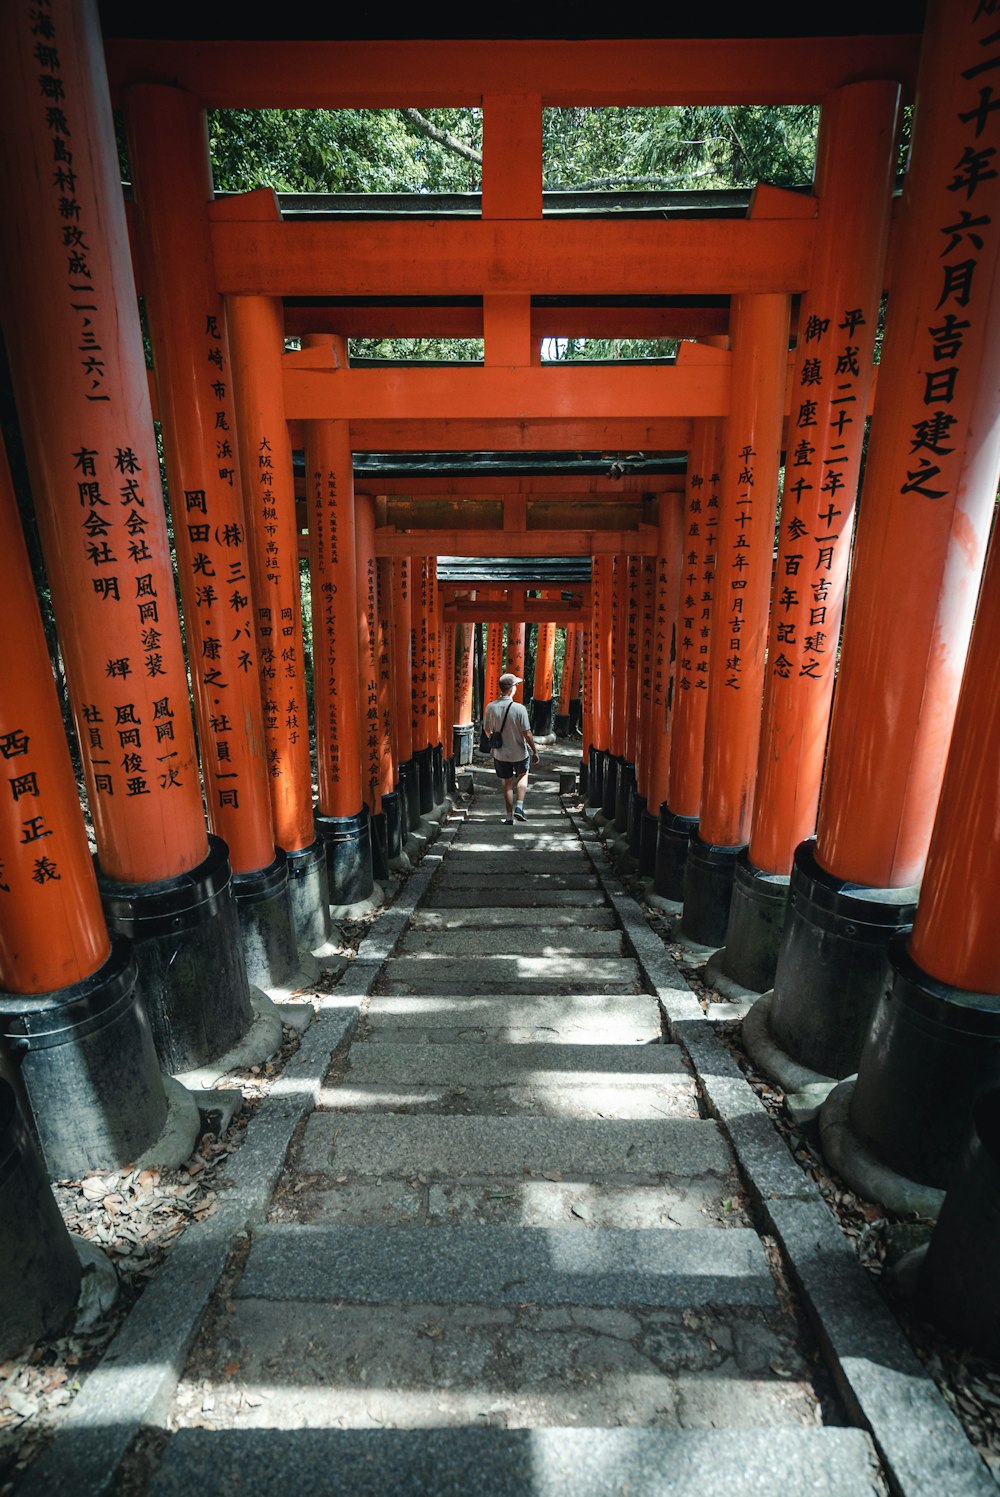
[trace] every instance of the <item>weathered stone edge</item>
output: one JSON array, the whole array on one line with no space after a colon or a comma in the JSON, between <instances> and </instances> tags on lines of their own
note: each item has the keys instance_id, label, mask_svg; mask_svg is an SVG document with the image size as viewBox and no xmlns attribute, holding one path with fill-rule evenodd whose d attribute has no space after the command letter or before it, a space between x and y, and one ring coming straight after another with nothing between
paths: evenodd
<instances>
[{"instance_id":1,"label":"weathered stone edge","mask_svg":"<svg viewBox=\"0 0 1000 1497\"><path fill-rule=\"evenodd\" d=\"M923 1497L930 1491L946 1491L956 1497L996 1497L996 1483L840 1231L817 1186L793 1161L779 1133L638 905L603 858L599 841L583 817L569 813L621 924L624 934L665 1014L672 1036L691 1062L708 1109L725 1130L756 1208L780 1245L848 1414L871 1434L893 1491L901 1497Z\"/></svg>"},{"instance_id":2,"label":"weathered stone edge","mask_svg":"<svg viewBox=\"0 0 1000 1497\"><path fill-rule=\"evenodd\" d=\"M75 1497L101 1497L112 1490L119 1465L142 1427L165 1418L203 1315L222 1274L236 1238L264 1218L297 1125L314 1104L334 1050L352 1038L361 1007L435 873L461 822L456 820L429 849L395 903L384 911L365 939L358 957L347 967L337 987L338 1006L321 1010L303 1036L301 1044L248 1126L245 1141L219 1178L220 1205L212 1216L188 1229L109 1345L101 1361L67 1411L52 1440L22 1476L18 1497L49 1497L54 1490L72 1492Z\"/></svg>"}]
</instances>

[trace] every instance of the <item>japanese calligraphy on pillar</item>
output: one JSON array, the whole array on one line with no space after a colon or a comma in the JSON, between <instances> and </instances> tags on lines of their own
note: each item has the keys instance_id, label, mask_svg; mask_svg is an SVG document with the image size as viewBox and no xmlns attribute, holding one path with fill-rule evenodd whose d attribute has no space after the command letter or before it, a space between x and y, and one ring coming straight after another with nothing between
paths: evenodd
<instances>
[{"instance_id":1,"label":"japanese calligraphy on pillar","mask_svg":"<svg viewBox=\"0 0 1000 1497\"><path fill-rule=\"evenodd\" d=\"M376 611L378 622L378 632L376 641L380 745L383 779L381 784L387 794L393 790L396 754L393 740L393 694L391 638L392 588L391 563L386 557L376 561Z\"/></svg>"},{"instance_id":2,"label":"japanese calligraphy on pillar","mask_svg":"<svg viewBox=\"0 0 1000 1497\"><path fill-rule=\"evenodd\" d=\"M360 657L362 697L362 722L367 763L367 785L369 792L369 806L375 806L379 780L381 727L380 722L378 682L378 649L377 570L375 556L366 557L359 578L365 617L367 639Z\"/></svg>"},{"instance_id":3,"label":"japanese calligraphy on pillar","mask_svg":"<svg viewBox=\"0 0 1000 1497\"><path fill-rule=\"evenodd\" d=\"M39 107L50 137L52 166L49 187L55 212L53 230L58 236L64 255L67 293L79 335L74 354L86 401L110 401L106 386L107 368L101 323L102 315L94 289L90 259L94 232L102 229L89 220L78 190L78 172L74 164L73 110L66 93L56 25L49 0L36 0L29 13L30 34L35 38L33 53L38 69L35 79Z\"/></svg>"},{"instance_id":4,"label":"japanese calligraphy on pillar","mask_svg":"<svg viewBox=\"0 0 1000 1497\"><path fill-rule=\"evenodd\" d=\"M343 745L337 728L340 708L339 633L336 623L336 572L339 567L338 510L338 484L336 470L315 468L311 473L310 538L313 573L313 598L314 672L322 684L322 691L316 690L317 752L333 785L339 784L343 771Z\"/></svg>"},{"instance_id":5,"label":"japanese calligraphy on pillar","mask_svg":"<svg viewBox=\"0 0 1000 1497\"><path fill-rule=\"evenodd\" d=\"M725 658L725 686L730 689L741 690L743 666L744 594L748 585L750 561L753 513L754 465L756 453L750 444L739 446L736 457L735 504L734 516L737 527L728 543L728 554L724 559L727 608L724 626L729 632Z\"/></svg>"},{"instance_id":6,"label":"japanese calligraphy on pillar","mask_svg":"<svg viewBox=\"0 0 1000 1497\"><path fill-rule=\"evenodd\" d=\"M797 361L798 387L793 393L777 575L774 598L775 616L771 671L781 679L796 676L820 681L834 670L860 452L873 339L871 308L849 307L830 317L811 312L802 331L804 353Z\"/></svg>"},{"instance_id":7,"label":"japanese calligraphy on pillar","mask_svg":"<svg viewBox=\"0 0 1000 1497\"><path fill-rule=\"evenodd\" d=\"M707 690L709 669L712 605L714 600L720 502L721 473L717 470L707 474L696 471L688 476L687 491L684 562L676 684L679 691Z\"/></svg>"}]
</instances>

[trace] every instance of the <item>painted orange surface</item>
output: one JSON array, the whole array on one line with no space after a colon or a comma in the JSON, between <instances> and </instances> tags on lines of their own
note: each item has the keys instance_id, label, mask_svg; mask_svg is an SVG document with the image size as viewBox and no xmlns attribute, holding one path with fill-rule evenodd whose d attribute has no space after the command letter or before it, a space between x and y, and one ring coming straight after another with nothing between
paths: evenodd
<instances>
[{"instance_id":1,"label":"painted orange surface","mask_svg":"<svg viewBox=\"0 0 1000 1497\"><path fill-rule=\"evenodd\" d=\"M359 717L360 678L358 648L358 601L352 456L347 423L317 422L307 428L306 475L310 514L310 554L318 804L322 815L356 816L363 804L362 751Z\"/></svg>"},{"instance_id":2,"label":"painted orange surface","mask_svg":"<svg viewBox=\"0 0 1000 1497\"><path fill-rule=\"evenodd\" d=\"M196 866L209 853L146 372L96 11L56 0L48 11L62 63L58 72L39 66L29 5L0 7L0 117L5 148L0 154L2 193L0 311L102 869L113 879L142 882L173 877ZM58 88L58 114L52 117L45 87ZM72 199L59 186L59 173L73 176ZM73 140L56 128L63 119Z\"/></svg>"},{"instance_id":3,"label":"painted orange surface","mask_svg":"<svg viewBox=\"0 0 1000 1497\"><path fill-rule=\"evenodd\" d=\"M402 763L412 760L414 746L413 731L413 663L411 606L412 564L409 558L392 559L392 619L391 646L393 666L393 686L394 718L398 759Z\"/></svg>"},{"instance_id":4,"label":"painted orange surface","mask_svg":"<svg viewBox=\"0 0 1000 1497\"><path fill-rule=\"evenodd\" d=\"M579 677L579 628L574 625L567 625L565 633L563 667L560 685L558 711L561 716L567 716L574 687L574 661L576 666L576 681Z\"/></svg>"},{"instance_id":5,"label":"painted orange surface","mask_svg":"<svg viewBox=\"0 0 1000 1497\"><path fill-rule=\"evenodd\" d=\"M996 751L1000 741L1000 673L995 668L996 644L1000 627L1000 533L995 529L970 647L910 945L910 954L925 972L960 989L1000 994L1000 921L997 917L997 892L1000 888L1000 781Z\"/></svg>"},{"instance_id":6,"label":"painted orange surface","mask_svg":"<svg viewBox=\"0 0 1000 1497\"><path fill-rule=\"evenodd\" d=\"M377 564L374 551L375 505L370 495L355 495L355 539L357 563L357 626L359 681L359 711L363 768L364 799L373 815L381 811L381 796L384 780L383 759L389 750L383 740L379 698Z\"/></svg>"},{"instance_id":7,"label":"painted orange surface","mask_svg":"<svg viewBox=\"0 0 1000 1497\"><path fill-rule=\"evenodd\" d=\"M646 792L649 813L655 815L669 796L676 689L676 646L684 556L685 503L683 495L659 494L658 553L654 563L650 722L650 770Z\"/></svg>"},{"instance_id":8,"label":"painted orange surface","mask_svg":"<svg viewBox=\"0 0 1000 1497\"><path fill-rule=\"evenodd\" d=\"M503 671L503 623L488 623L485 656L484 706L495 700L499 697L498 680Z\"/></svg>"},{"instance_id":9,"label":"painted orange surface","mask_svg":"<svg viewBox=\"0 0 1000 1497\"><path fill-rule=\"evenodd\" d=\"M641 665L641 558L634 553L627 556L626 571L625 705L625 756L628 763L637 764L639 757L640 719L639 704Z\"/></svg>"},{"instance_id":10,"label":"painted orange surface","mask_svg":"<svg viewBox=\"0 0 1000 1497\"><path fill-rule=\"evenodd\" d=\"M473 677L474 655L474 627L472 623L462 623L455 626L456 648L456 669L454 699L454 724L459 725L469 725L473 720Z\"/></svg>"},{"instance_id":11,"label":"painted orange surface","mask_svg":"<svg viewBox=\"0 0 1000 1497\"><path fill-rule=\"evenodd\" d=\"M626 659L626 645L628 610L627 555L619 551L612 559L610 707L610 751L614 757L624 757L626 744L627 678Z\"/></svg>"},{"instance_id":12,"label":"painted orange surface","mask_svg":"<svg viewBox=\"0 0 1000 1497\"><path fill-rule=\"evenodd\" d=\"M519 683L514 690L514 700L523 702L525 697L524 685L526 642L526 624L522 622L510 622L507 626L507 640L505 669L519 677Z\"/></svg>"},{"instance_id":13,"label":"painted orange surface","mask_svg":"<svg viewBox=\"0 0 1000 1497\"><path fill-rule=\"evenodd\" d=\"M992 107L979 115L981 64L992 52L996 21L984 8L930 7L910 165L907 176L865 476L817 834L817 854L823 867L840 877L877 887L901 887L919 881L927 852L970 635L1000 469L997 391L1000 385L1000 238L984 226L1000 222L1000 176L989 166L1000 146L1000 115Z\"/></svg>"},{"instance_id":14,"label":"painted orange surface","mask_svg":"<svg viewBox=\"0 0 1000 1497\"><path fill-rule=\"evenodd\" d=\"M129 91L126 110L136 205L137 244L152 345L179 576L209 825L227 844L233 870L242 874L264 868L274 860L274 847L260 683L253 580L236 426L234 376L223 304L215 285L205 205L212 190L203 112L197 99L174 88L142 85Z\"/></svg>"},{"instance_id":15,"label":"painted orange surface","mask_svg":"<svg viewBox=\"0 0 1000 1497\"><path fill-rule=\"evenodd\" d=\"M255 613L269 787L275 840L284 851L301 850L315 841L297 532L291 448L282 403L281 363L283 340L281 304L272 299L237 297L227 303L230 349L234 366L237 430L245 493L251 567L256 604Z\"/></svg>"},{"instance_id":16,"label":"painted orange surface","mask_svg":"<svg viewBox=\"0 0 1000 1497\"><path fill-rule=\"evenodd\" d=\"M831 97L824 106L817 175L821 224L811 285L803 300L793 374L778 552L774 578L757 781L749 855L754 866L772 873L789 874L795 847L814 832L824 762L860 466L894 180L898 90L892 82L852 84Z\"/></svg>"},{"instance_id":17,"label":"painted orange surface","mask_svg":"<svg viewBox=\"0 0 1000 1497\"><path fill-rule=\"evenodd\" d=\"M733 411L726 424L705 737L704 775L699 833L704 841L731 847L749 841L759 738L787 356L789 305L785 296L741 298L734 307Z\"/></svg>"},{"instance_id":18,"label":"painted orange surface","mask_svg":"<svg viewBox=\"0 0 1000 1497\"><path fill-rule=\"evenodd\" d=\"M6 782L0 794L0 989L16 993L38 993L62 988L94 974L111 952L76 783L63 731L61 715L5 450L0 438L0 551L5 559L5 661L0 688L0 781Z\"/></svg>"},{"instance_id":19,"label":"painted orange surface","mask_svg":"<svg viewBox=\"0 0 1000 1497\"><path fill-rule=\"evenodd\" d=\"M591 663L593 683L593 741L595 746L603 751L610 750L613 604L613 582L611 557L594 556L592 572L592 590Z\"/></svg>"},{"instance_id":20,"label":"painted orange surface","mask_svg":"<svg viewBox=\"0 0 1000 1497\"><path fill-rule=\"evenodd\" d=\"M554 688L554 659L556 635L556 624L548 622L537 625L534 666L533 696L540 701L552 701Z\"/></svg>"}]
</instances>

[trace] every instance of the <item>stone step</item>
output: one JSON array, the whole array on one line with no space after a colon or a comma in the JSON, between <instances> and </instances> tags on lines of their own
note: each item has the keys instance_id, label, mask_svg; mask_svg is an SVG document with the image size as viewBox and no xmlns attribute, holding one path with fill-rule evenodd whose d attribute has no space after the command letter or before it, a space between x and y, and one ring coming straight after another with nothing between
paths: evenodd
<instances>
[{"instance_id":1,"label":"stone step","mask_svg":"<svg viewBox=\"0 0 1000 1497\"><path fill-rule=\"evenodd\" d=\"M418 1042L412 1031L447 1033L447 1040L503 1040L516 1044L528 1041L625 1045L658 1043L661 1029L660 1012L656 1001L647 995L618 995L612 1002L606 994L587 993L567 995L537 994L516 996L381 995L371 998L366 1019L366 1038L375 1039L386 1036Z\"/></svg>"},{"instance_id":2,"label":"stone step","mask_svg":"<svg viewBox=\"0 0 1000 1497\"><path fill-rule=\"evenodd\" d=\"M403 1044L354 1045L349 1052L347 1074L352 1082L399 1082L459 1084L471 1087L536 1084L551 1085L615 1084L626 1087L633 1083L659 1082L664 1084L675 1078L690 1079L678 1046L664 1044L645 1046L526 1044L486 1049L477 1045L428 1046Z\"/></svg>"},{"instance_id":3,"label":"stone step","mask_svg":"<svg viewBox=\"0 0 1000 1497\"><path fill-rule=\"evenodd\" d=\"M467 878L444 879L441 875L421 903L421 911L478 907L519 910L523 909L562 908L576 909L607 908L606 900L596 877L584 881L586 886L569 888L540 880L518 887L500 887L472 882Z\"/></svg>"},{"instance_id":4,"label":"stone step","mask_svg":"<svg viewBox=\"0 0 1000 1497\"><path fill-rule=\"evenodd\" d=\"M547 927L518 929L508 927L496 929L474 929L440 932L421 930L404 933L396 947L397 954L429 959L445 957L506 956L547 958L600 955L622 955L624 940L620 931L565 927L558 929Z\"/></svg>"},{"instance_id":5,"label":"stone step","mask_svg":"<svg viewBox=\"0 0 1000 1497\"><path fill-rule=\"evenodd\" d=\"M751 1228L624 1231L583 1234L564 1228L495 1227L487 1234L474 1227L435 1228L403 1227L389 1234L364 1228L265 1225L255 1229L247 1264L234 1294L241 1299L354 1303L369 1305L520 1305L675 1308L770 1307L776 1303L775 1285L759 1237Z\"/></svg>"},{"instance_id":6,"label":"stone step","mask_svg":"<svg viewBox=\"0 0 1000 1497\"><path fill-rule=\"evenodd\" d=\"M521 861L507 863L492 859L489 863L477 861L463 869L446 862L433 883L436 890L451 888L464 889L478 887L490 891L500 886L513 891L523 899L534 890L596 890L601 886L595 873L566 871L564 864L550 869L531 867Z\"/></svg>"},{"instance_id":7,"label":"stone step","mask_svg":"<svg viewBox=\"0 0 1000 1497\"><path fill-rule=\"evenodd\" d=\"M454 837L448 858L460 861L483 854L500 853L508 856L512 851L534 857L543 854L585 861L586 855L576 834L572 832L566 833L527 831L516 823L513 833L511 827L501 826L495 829L483 828L465 828Z\"/></svg>"},{"instance_id":8,"label":"stone step","mask_svg":"<svg viewBox=\"0 0 1000 1497\"><path fill-rule=\"evenodd\" d=\"M398 1430L303 1428L299 1419L288 1429L268 1428L267 1400L260 1399L253 1426L245 1416L237 1429L182 1428L171 1437L149 1490L149 1497L239 1497L246 1489L246 1472L253 1472L254 1497L321 1497L332 1490L331 1472L340 1491L360 1497L538 1497L707 1497L755 1497L774 1491L779 1473L781 1497L876 1497L869 1441L859 1430L836 1428L727 1429L431 1428ZM429 1424L445 1424L440 1408Z\"/></svg>"},{"instance_id":9,"label":"stone step","mask_svg":"<svg viewBox=\"0 0 1000 1497\"><path fill-rule=\"evenodd\" d=\"M705 1119L620 1120L382 1114L313 1113L305 1122L297 1164L298 1170L351 1176L404 1177L418 1173L428 1180L494 1180L533 1175L555 1181L655 1183L665 1177L729 1176L732 1161L715 1121Z\"/></svg>"},{"instance_id":10,"label":"stone step","mask_svg":"<svg viewBox=\"0 0 1000 1497\"><path fill-rule=\"evenodd\" d=\"M642 991L643 984L637 961L631 958L603 956L536 956L507 954L500 956L485 955L475 958L402 956L389 959L377 986L378 993L388 995L420 994L435 995L557 993L585 989L590 993L635 994Z\"/></svg>"},{"instance_id":11,"label":"stone step","mask_svg":"<svg viewBox=\"0 0 1000 1497\"><path fill-rule=\"evenodd\" d=\"M613 911L607 907L589 906L583 908L565 909L556 907L527 909L515 906L507 908L488 909L480 906L467 909L431 909L422 904L411 917L410 930L451 930L534 929L547 926L563 930L567 928L611 931L619 928Z\"/></svg>"}]
</instances>

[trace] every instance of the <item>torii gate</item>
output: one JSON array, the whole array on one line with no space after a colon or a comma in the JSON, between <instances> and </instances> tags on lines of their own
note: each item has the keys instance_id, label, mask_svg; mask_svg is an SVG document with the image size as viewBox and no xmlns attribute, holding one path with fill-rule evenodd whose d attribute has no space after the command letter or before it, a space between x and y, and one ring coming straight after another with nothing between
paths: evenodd
<instances>
[{"instance_id":1,"label":"torii gate","mask_svg":"<svg viewBox=\"0 0 1000 1497\"><path fill-rule=\"evenodd\" d=\"M17 0L2 17L4 326L97 837L104 917L139 944L142 994L161 1009L161 1063L175 1069L247 1031L246 960L271 977L299 938L322 939L331 877L335 905L365 896L375 868L399 846L404 807L425 814L442 787L455 604L437 588L437 554L591 557L585 681L588 796L682 897L686 938L725 950L724 970L749 984L777 966L765 1044L833 1080L855 1068L889 936L918 917L905 982L944 1011L973 985L1000 987L996 924L977 903L959 935L944 922L950 896L915 897L934 830L934 879L967 888L972 867L997 870L996 815L971 828L935 820L983 566L996 486L995 103L980 80L998 45L984 7L932 5L926 36L715 41L222 43L108 42L108 85L92 6ZM818 102L822 130L813 192L757 188L745 217L569 218L550 211L542 190L541 111L545 105ZM478 217L315 221L284 213L270 189L212 201L201 116L206 107L385 107L482 105L483 189ZM687 454L685 489L665 480L654 505L618 526L607 488L586 489L586 513L558 525L544 487L494 486L504 517L496 528L423 525L410 484L408 515L355 483L354 452ZM102 973L108 939L84 874L36 880L23 849L47 834L34 765L16 764L1 846L13 884L0 893L0 979L12 994L58 991ZM173 1047L174 978L160 974L144 921L189 884L226 887L233 871L243 935L225 946L234 975L225 1032ZM303 743L305 687L294 578L299 546L291 450L305 451L320 786L315 823ZM351 368L348 336L483 335L482 368ZM668 365L542 367L540 338L611 332L685 339ZM199 780L151 435L151 412L162 420L201 755ZM833 726L828 729L864 423L873 409L872 441ZM891 204L899 100L912 96L919 49L922 69L911 169L900 206ZM960 733L996 732L996 684L967 674ZM998 793L956 729L951 775L987 808ZM122 206L108 102L125 108L136 206ZM43 961L18 947L2 900L17 887L19 921L56 926ZM0 742L17 755L27 670L15 669ZM874 405L872 363L880 295L891 289L890 317ZM134 288L148 305L156 382L147 390ZM527 617L520 598L505 600L508 623ZM288 904L291 869L309 896ZM831 933L840 953L832 976L824 965ZM785 494L773 551L782 453ZM473 478L448 491L475 503Z\"/></svg>"}]
</instances>

